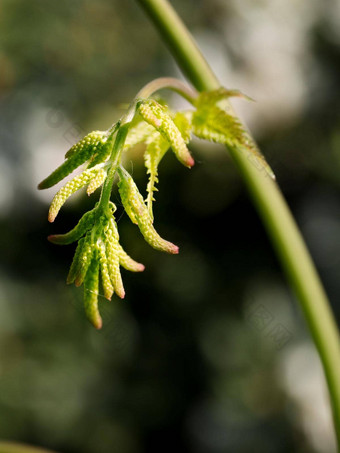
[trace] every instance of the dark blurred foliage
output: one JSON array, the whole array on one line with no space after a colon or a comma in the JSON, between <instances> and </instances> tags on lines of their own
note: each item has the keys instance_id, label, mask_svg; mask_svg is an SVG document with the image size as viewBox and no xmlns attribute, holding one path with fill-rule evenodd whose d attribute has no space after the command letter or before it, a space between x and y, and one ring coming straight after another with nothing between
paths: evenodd
<instances>
[{"instance_id":1,"label":"dark blurred foliage","mask_svg":"<svg viewBox=\"0 0 340 453\"><path fill-rule=\"evenodd\" d=\"M45 241L48 233L68 231L84 211L92 206L98 194L88 199L83 195L65 206L54 225L47 224L47 208L55 190L37 194L36 183L61 162L68 147L89 130L108 128L143 84L156 77L177 74L170 55L134 1L100 0L32 0L2 0L0 7L0 210L0 437L44 446L65 453L128 453L166 451L208 453L233 452L333 452L330 422L317 394L325 394L320 368L296 301L290 291L263 228L245 192L242 181L224 149L196 142L191 147L197 163L189 173L169 153L161 164L156 206L156 227L162 235L180 246L179 256L166 256L149 248L119 207L121 240L131 254L147 266L142 275L123 273L127 300L100 301L104 322L103 330L97 333L87 322L82 311L82 290L65 286L65 280L75 247L56 247ZM221 48L230 72L216 65L224 85L231 76L235 88L247 89L246 76L252 78L251 65L243 53L247 41L276 15L265 15L267 8L286 13L286 28L305 31L302 52L308 53L310 65L295 60L300 73L290 75L303 81L303 102L284 115L280 100L252 121L260 145L277 174L278 179L308 243L338 317L340 292L340 175L340 38L331 27L337 2L313 2L314 18L288 14L282 3L210 0L177 1L173 3L198 38L212 64L219 61ZM126 160L140 188L146 185L140 149ZM283 95L294 96L288 80L276 80ZM271 63L275 66L283 55L274 46ZM259 98L258 107L249 104L242 108L254 111L262 106ZM266 75L270 66L262 65L256 69ZM234 68L242 74L239 85ZM299 2L308 10L310 2ZM177 97L168 97L176 105Z\"/></svg>"}]
</instances>

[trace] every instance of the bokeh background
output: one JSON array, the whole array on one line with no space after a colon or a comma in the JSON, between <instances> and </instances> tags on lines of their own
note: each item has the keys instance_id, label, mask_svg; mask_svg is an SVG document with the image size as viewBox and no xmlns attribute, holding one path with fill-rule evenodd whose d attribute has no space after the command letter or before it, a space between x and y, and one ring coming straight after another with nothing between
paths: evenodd
<instances>
[{"instance_id":1,"label":"bokeh background","mask_svg":"<svg viewBox=\"0 0 340 453\"><path fill-rule=\"evenodd\" d=\"M172 58L135 1L110 0L0 0L0 439L36 444L63 453L129 453L169 451L198 453L259 452L335 452L335 445L322 370L296 300L288 286L262 226L250 202L243 183L224 148L196 141L190 146L197 163L190 172L179 164L170 152L162 161L156 206L156 226L160 233L181 247L179 256L166 256L149 248L119 207L119 225L122 242L133 256L147 265L144 274L124 274L126 300L100 301L104 322L103 331L96 332L85 319L82 309L82 290L64 285L74 246L60 247L47 243L47 234L67 231L96 200L98 193L88 198L83 192L67 203L53 226L47 223L47 210L55 189L38 193L36 184L62 162L65 151L90 130L105 129L123 113L125 106L145 83L159 76L181 76ZM313 255L338 319L340 312L340 3L336 0L179 0L172 2L197 39L208 60L225 86L242 90L257 102L238 101L233 104L251 129L274 170ZM125 161L142 191L147 183L140 148ZM163 93L174 108L188 107L177 96Z\"/></svg>"}]
</instances>

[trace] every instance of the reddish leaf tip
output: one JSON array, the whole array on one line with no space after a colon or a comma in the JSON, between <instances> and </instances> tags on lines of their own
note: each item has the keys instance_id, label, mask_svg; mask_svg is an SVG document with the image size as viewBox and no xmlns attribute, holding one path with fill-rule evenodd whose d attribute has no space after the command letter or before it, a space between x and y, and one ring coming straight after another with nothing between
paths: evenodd
<instances>
[{"instance_id":1,"label":"reddish leaf tip","mask_svg":"<svg viewBox=\"0 0 340 453\"><path fill-rule=\"evenodd\" d=\"M121 298L122 299L126 298L125 297L125 291L123 290L116 292L117 296Z\"/></svg>"},{"instance_id":2,"label":"reddish leaf tip","mask_svg":"<svg viewBox=\"0 0 340 453\"><path fill-rule=\"evenodd\" d=\"M94 321L92 321L93 326L98 330L100 330L102 328L103 322L102 324L102 319L100 318Z\"/></svg>"},{"instance_id":3,"label":"reddish leaf tip","mask_svg":"<svg viewBox=\"0 0 340 453\"><path fill-rule=\"evenodd\" d=\"M55 235L50 235L47 237L48 241L54 244L59 245L64 245L65 243L63 239L66 236L62 234L53 234Z\"/></svg>"},{"instance_id":4,"label":"reddish leaf tip","mask_svg":"<svg viewBox=\"0 0 340 453\"><path fill-rule=\"evenodd\" d=\"M187 160L187 166L190 168L194 166L195 165L195 161L190 155L190 159Z\"/></svg>"},{"instance_id":5,"label":"reddish leaf tip","mask_svg":"<svg viewBox=\"0 0 340 453\"><path fill-rule=\"evenodd\" d=\"M172 249L171 247L170 253L174 254L178 254L179 252L179 247L173 244Z\"/></svg>"},{"instance_id":6,"label":"reddish leaf tip","mask_svg":"<svg viewBox=\"0 0 340 453\"><path fill-rule=\"evenodd\" d=\"M80 287L82 283L82 282L78 280L80 279L76 279L74 283L76 287Z\"/></svg>"}]
</instances>

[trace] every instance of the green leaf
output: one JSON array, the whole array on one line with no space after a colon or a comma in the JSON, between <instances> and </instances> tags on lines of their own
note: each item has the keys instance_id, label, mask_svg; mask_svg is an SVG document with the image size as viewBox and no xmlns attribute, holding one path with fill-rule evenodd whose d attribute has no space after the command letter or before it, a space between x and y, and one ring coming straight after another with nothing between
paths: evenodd
<instances>
[{"instance_id":1,"label":"green leaf","mask_svg":"<svg viewBox=\"0 0 340 453\"><path fill-rule=\"evenodd\" d=\"M111 220L105 234L105 243L107 260L108 272L116 294L121 298L125 298L125 292L120 271L119 252L120 245L119 244L119 236L113 218Z\"/></svg>"},{"instance_id":2,"label":"green leaf","mask_svg":"<svg viewBox=\"0 0 340 453\"><path fill-rule=\"evenodd\" d=\"M72 147L66 154L66 161L62 164L38 185L38 189L46 189L51 187L59 182L71 173L78 167L83 164L93 156L99 154L103 149L107 151L108 146L105 146L108 138L107 132L101 131L93 131L82 139L82 140Z\"/></svg>"},{"instance_id":3,"label":"green leaf","mask_svg":"<svg viewBox=\"0 0 340 453\"><path fill-rule=\"evenodd\" d=\"M229 147L238 149L238 150L247 154L249 160L260 170L264 169L271 178L275 179L274 173L248 133L237 117L214 104L223 98L222 94L218 90L211 93L207 92L200 95L196 103L197 109L193 114L192 121L193 132L197 137L223 144ZM225 99L228 94L224 94ZM224 93L228 93L227 89Z\"/></svg>"},{"instance_id":4,"label":"green leaf","mask_svg":"<svg viewBox=\"0 0 340 453\"><path fill-rule=\"evenodd\" d=\"M116 244L115 248L115 252L119 258L119 264L127 270L134 272L139 272L144 271L145 267L144 265L132 259L125 251L119 243L119 235L116 223L113 216L110 219L108 227L105 231L105 243L107 242Z\"/></svg>"},{"instance_id":5,"label":"green leaf","mask_svg":"<svg viewBox=\"0 0 340 453\"><path fill-rule=\"evenodd\" d=\"M97 247L100 263L100 269L102 284L103 289L105 298L109 300L111 300L111 298L114 292L114 288L112 284L108 267L108 261L106 248L104 243L101 239L97 243Z\"/></svg>"},{"instance_id":6,"label":"green leaf","mask_svg":"<svg viewBox=\"0 0 340 453\"><path fill-rule=\"evenodd\" d=\"M130 127L129 131L124 144L124 149L125 151L141 143L145 143L149 137L155 134L154 127L148 124L144 121L139 121L137 124Z\"/></svg>"},{"instance_id":7,"label":"green leaf","mask_svg":"<svg viewBox=\"0 0 340 453\"><path fill-rule=\"evenodd\" d=\"M144 271L145 267L143 264L136 261L130 257L120 245L119 245L118 249L119 261L120 265L127 270L133 272L140 272Z\"/></svg>"},{"instance_id":8,"label":"green leaf","mask_svg":"<svg viewBox=\"0 0 340 453\"><path fill-rule=\"evenodd\" d=\"M175 124L180 132L186 144L190 142L191 138L192 124L192 113L191 111L188 111L184 112L178 112L174 115L173 120Z\"/></svg>"},{"instance_id":9,"label":"green leaf","mask_svg":"<svg viewBox=\"0 0 340 453\"><path fill-rule=\"evenodd\" d=\"M103 184L106 178L107 174L107 172L102 168L100 168L93 179L92 179L88 185L87 190L86 188L87 195L91 195L96 190Z\"/></svg>"},{"instance_id":10,"label":"green leaf","mask_svg":"<svg viewBox=\"0 0 340 453\"><path fill-rule=\"evenodd\" d=\"M140 230L145 240L155 249L169 253L176 254L178 253L178 247L170 242L165 240L158 234L153 226L153 222L147 207L144 202L143 198L139 191L130 174L126 170L120 167L117 170L120 180L118 184L119 191L123 205L126 211L133 223L137 223Z\"/></svg>"},{"instance_id":11,"label":"green leaf","mask_svg":"<svg viewBox=\"0 0 340 453\"><path fill-rule=\"evenodd\" d=\"M199 95L195 101L195 105L197 109L203 108L209 106L214 106L218 105L221 109L220 101L228 100L231 97L241 97L248 100L252 100L252 99L238 90L232 89L228 89L221 87L215 90L203 92Z\"/></svg>"},{"instance_id":12,"label":"green leaf","mask_svg":"<svg viewBox=\"0 0 340 453\"><path fill-rule=\"evenodd\" d=\"M107 139L107 140L102 146L98 147L96 153L92 155L89 161L87 168L89 169L94 167L100 164L105 162L110 158L113 146L114 139L114 135L112 133Z\"/></svg>"},{"instance_id":13,"label":"green leaf","mask_svg":"<svg viewBox=\"0 0 340 453\"><path fill-rule=\"evenodd\" d=\"M79 258L79 270L74 281L75 285L78 287L82 285L93 256L93 248L91 235L91 231L89 231L86 235L84 239L85 239L83 245L80 257Z\"/></svg>"},{"instance_id":14,"label":"green leaf","mask_svg":"<svg viewBox=\"0 0 340 453\"><path fill-rule=\"evenodd\" d=\"M152 202L155 201L154 196L154 192L158 190L156 187L156 183L158 183L158 167L162 159L170 147L169 141L160 133L156 132L147 139L147 147L144 156L145 166L149 175L149 178L147 188L148 195L146 200L150 216L153 220ZM191 122L191 112L177 112L173 118L173 122L177 127L181 134L185 143L189 143L191 136L191 131L192 127Z\"/></svg>"},{"instance_id":15,"label":"green leaf","mask_svg":"<svg viewBox=\"0 0 340 453\"><path fill-rule=\"evenodd\" d=\"M93 227L95 220L95 209L94 209L84 214L75 227L67 233L63 234L50 235L48 238L49 241L55 244L62 245L67 245L72 243L78 240L85 235L87 231Z\"/></svg>"},{"instance_id":16,"label":"green leaf","mask_svg":"<svg viewBox=\"0 0 340 453\"><path fill-rule=\"evenodd\" d=\"M147 190L148 194L147 199L147 204L150 215L153 221L152 201L156 201L154 199L154 192L158 190L155 186L158 181L158 166L163 157L170 147L170 143L159 133L154 134L152 141L148 143L144 156L145 165L147 169L147 173L149 174L149 178L147 186Z\"/></svg>"},{"instance_id":17,"label":"green leaf","mask_svg":"<svg viewBox=\"0 0 340 453\"><path fill-rule=\"evenodd\" d=\"M102 319L99 312L98 307L98 301L99 279L99 261L96 253L94 253L87 271L84 282L84 305L86 316L96 329L100 329L102 326Z\"/></svg>"},{"instance_id":18,"label":"green leaf","mask_svg":"<svg viewBox=\"0 0 340 453\"><path fill-rule=\"evenodd\" d=\"M159 132L163 135L165 139L169 142L178 160L187 167L190 168L194 165L194 161L188 149L180 131L167 111L166 108L161 105L151 98L142 102L139 107L139 111L144 120L155 128Z\"/></svg>"},{"instance_id":19,"label":"green leaf","mask_svg":"<svg viewBox=\"0 0 340 453\"><path fill-rule=\"evenodd\" d=\"M71 266L66 280L67 284L69 284L74 283L74 282L80 271L82 265L81 258L82 255L85 242L85 238L83 238L79 240Z\"/></svg>"},{"instance_id":20,"label":"green leaf","mask_svg":"<svg viewBox=\"0 0 340 453\"><path fill-rule=\"evenodd\" d=\"M76 176L71 180L57 192L53 199L49 209L48 220L53 223L60 210L63 205L70 196L83 187L96 177L98 173L102 169L98 168L92 168L84 171L80 174Z\"/></svg>"}]
</instances>

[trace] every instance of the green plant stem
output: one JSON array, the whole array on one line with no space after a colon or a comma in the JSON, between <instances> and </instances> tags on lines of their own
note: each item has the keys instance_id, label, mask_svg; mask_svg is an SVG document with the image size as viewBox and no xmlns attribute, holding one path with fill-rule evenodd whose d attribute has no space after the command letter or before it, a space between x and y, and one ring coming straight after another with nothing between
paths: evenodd
<instances>
[{"instance_id":1,"label":"green plant stem","mask_svg":"<svg viewBox=\"0 0 340 453\"><path fill-rule=\"evenodd\" d=\"M141 98L148 98L154 93L159 90L167 88L178 93L189 102L193 104L198 94L196 90L189 86L185 83L175 78L167 77L154 79L150 82L141 89L136 96L136 99Z\"/></svg>"},{"instance_id":2,"label":"green plant stem","mask_svg":"<svg viewBox=\"0 0 340 453\"><path fill-rule=\"evenodd\" d=\"M116 169L120 162L121 156L123 150L124 144L129 128L130 122L128 122L119 127L116 138L114 143L109 166L106 179L103 185L99 202L97 209L100 213L108 208L111 196L112 188L114 181Z\"/></svg>"},{"instance_id":3,"label":"green plant stem","mask_svg":"<svg viewBox=\"0 0 340 453\"><path fill-rule=\"evenodd\" d=\"M280 261L299 300L308 325L322 362L328 386L333 413L334 425L340 447L340 344L339 333L326 295L312 260L294 219L277 184L267 176L265 172L257 169L239 149L228 149L246 184L250 194L275 248ZM164 39L180 67L192 83L199 91L216 89L221 85L200 52L192 37L174 10L166 0L137 0L147 12Z\"/></svg>"},{"instance_id":4,"label":"green plant stem","mask_svg":"<svg viewBox=\"0 0 340 453\"><path fill-rule=\"evenodd\" d=\"M162 89L167 88L178 93L190 103L194 103L195 100L198 94L196 90L181 81L177 79L168 77L169 78L159 78L155 79L143 87L137 94L130 106L127 112L118 122L113 124L109 131L113 134L118 130L114 143L112 152L110 157L107 177L103 185L98 207L97 207L99 214L108 208L116 171L120 163L125 141L132 121L136 113L138 106L142 99L147 98L157 91Z\"/></svg>"}]
</instances>

